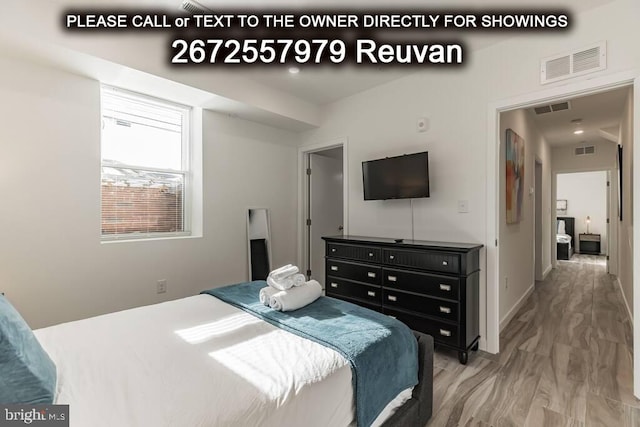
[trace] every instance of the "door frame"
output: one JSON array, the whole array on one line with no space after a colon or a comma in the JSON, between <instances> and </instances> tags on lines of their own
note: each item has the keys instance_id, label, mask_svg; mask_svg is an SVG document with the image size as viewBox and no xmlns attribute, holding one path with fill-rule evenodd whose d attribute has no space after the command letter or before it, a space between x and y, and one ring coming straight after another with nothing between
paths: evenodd
<instances>
[{"instance_id":1,"label":"door frame","mask_svg":"<svg viewBox=\"0 0 640 427\"><path fill-rule=\"evenodd\" d=\"M630 70L578 81L492 102L488 103L487 116L486 173L487 179L486 252L487 272L485 296L486 304L486 339L480 341L480 347L491 353L499 353L500 309L499 263L500 239L499 231L500 211L500 196L499 187L501 172L499 168L500 128L500 116L502 112L528 107L547 102L551 103L578 96L593 94L621 87L634 85L634 113L633 128L640 130L640 70ZM634 369L634 382L636 395L640 395L640 325L634 328L634 355L637 369ZM634 310L640 310L640 251L634 251ZM640 167L635 167L633 175L634 206L640 213ZM634 227L634 247L640 248L640 227ZM640 148L634 150L634 164L640 166ZM640 132L634 132L633 145L640 147Z\"/></svg>"},{"instance_id":2,"label":"door frame","mask_svg":"<svg viewBox=\"0 0 640 427\"><path fill-rule=\"evenodd\" d=\"M306 224L309 196L308 192L306 171L307 167L307 159L309 154L335 148L342 147L343 153L343 231L344 235L348 235L349 231L348 200L349 177L348 160L348 141L346 137L341 137L336 139L304 146L298 148L298 158L297 162L298 178L298 201L297 216L298 242L297 265L304 269L308 253L309 243L306 231Z\"/></svg>"},{"instance_id":3,"label":"door frame","mask_svg":"<svg viewBox=\"0 0 640 427\"><path fill-rule=\"evenodd\" d=\"M558 169L552 171L552 186L551 191L553 200L557 200L557 176L563 174L598 172L605 172L606 179L610 184L606 189L606 211L609 222L606 226L607 232L607 255L609 258L607 261L607 273L613 274L617 274L618 255L617 250L617 227L612 227L613 213L611 209L613 203L617 203L617 193L613 193L617 186L614 187L614 183L609 180L609 175L615 175L617 179L617 170L604 168L577 168L575 169ZM553 268L557 268L557 246L554 244L556 239L552 239L552 264ZM557 213L556 206L553 204L551 214L552 225L557 223ZM578 253L579 245L578 233L573 237L577 240L573 244L575 253ZM611 265L614 265L614 272L611 272ZM617 218L617 212L614 217ZM616 245L615 249L613 245Z\"/></svg>"}]
</instances>

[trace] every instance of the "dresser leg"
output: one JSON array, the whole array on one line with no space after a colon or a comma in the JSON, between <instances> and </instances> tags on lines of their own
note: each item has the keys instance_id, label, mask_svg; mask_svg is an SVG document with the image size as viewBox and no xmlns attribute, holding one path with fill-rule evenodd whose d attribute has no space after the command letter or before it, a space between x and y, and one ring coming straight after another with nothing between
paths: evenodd
<instances>
[{"instance_id":1,"label":"dresser leg","mask_svg":"<svg viewBox=\"0 0 640 427\"><path fill-rule=\"evenodd\" d=\"M468 360L468 352L466 351L459 351L458 354L459 360L461 364L466 365Z\"/></svg>"},{"instance_id":2,"label":"dresser leg","mask_svg":"<svg viewBox=\"0 0 640 427\"><path fill-rule=\"evenodd\" d=\"M471 349L473 351L478 351L479 347L479 341L477 341Z\"/></svg>"}]
</instances>

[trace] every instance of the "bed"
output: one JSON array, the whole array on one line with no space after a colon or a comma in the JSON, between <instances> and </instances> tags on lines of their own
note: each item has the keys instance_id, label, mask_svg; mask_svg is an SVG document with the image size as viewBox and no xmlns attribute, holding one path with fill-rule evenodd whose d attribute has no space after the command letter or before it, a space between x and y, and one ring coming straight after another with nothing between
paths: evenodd
<instances>
[{"instance_id":1,"label":"bed","mask_svg":"<svg viewBox=\"0 0 640 427\"><path fill-rule=\"evenodd\" d=\"M163 303L114 313L33 331L36 339L57 366L57 383L54 403L70 404L71 426L230 426L241 425L264 426L356 426L351 366L339 352L279 328L249 313L210 295L204 294ZM418 344L418 385L402 391L388 404L372 424L388 426L424 425L432 414L433 339L429 336L413 332Z\"/></svg>"},{"instance_id":2,"label":"bed","mask_svg":"<svg viewBox=\"0 0 640 427\"><path fill-rule=\"evenodd\" d=\"M561 217L557 217L557 232L556 236L557 246L557 260L570 260L574 252L575 236L575 218L563 216Z\"/></svg>"}]
</instances>

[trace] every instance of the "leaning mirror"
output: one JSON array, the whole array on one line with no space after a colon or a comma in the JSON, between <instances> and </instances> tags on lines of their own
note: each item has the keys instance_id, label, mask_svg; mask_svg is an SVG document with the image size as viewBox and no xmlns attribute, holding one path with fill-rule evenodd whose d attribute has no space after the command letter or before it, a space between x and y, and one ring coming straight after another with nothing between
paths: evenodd
<instances>
[{"instance_id":1,"label":"leaning mirror","mask_svg":"<svg viewBox=\"0 0 640 427\"><path fill-rule=\"evenodd\" d=\"M265 280L271 270L271 262L270 225L269 210L266 208L249 208L247 212L247 230L248 250L249 272L249 280Z\"/></svg>"}]
</instances>

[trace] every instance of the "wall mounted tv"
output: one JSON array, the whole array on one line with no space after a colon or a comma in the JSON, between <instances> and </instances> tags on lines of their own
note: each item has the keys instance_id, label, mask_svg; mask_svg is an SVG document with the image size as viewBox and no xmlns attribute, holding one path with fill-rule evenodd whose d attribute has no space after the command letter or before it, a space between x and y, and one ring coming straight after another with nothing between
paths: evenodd
<instances>
[{"instance_id":1,"label":"wall mounted tv","mask_svg":"<svg viewBox=\"0 0 640 427\"><path fill-rule=\"evenodd\" d=\"M428 151L411 154L363 162L362 166L363 170L364 200L377 200L419 198L429 197L429 182Z\"/></svg>"}]
</instances>

